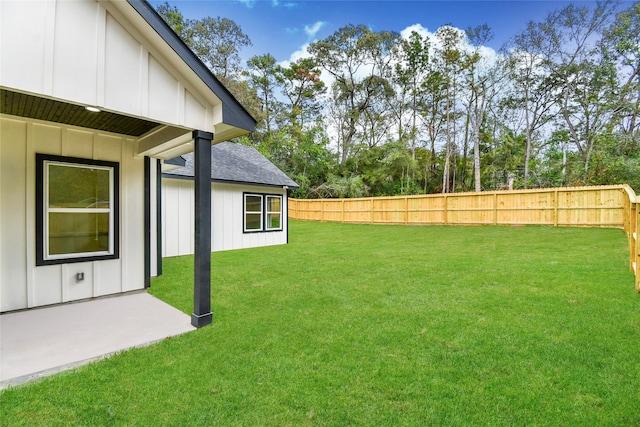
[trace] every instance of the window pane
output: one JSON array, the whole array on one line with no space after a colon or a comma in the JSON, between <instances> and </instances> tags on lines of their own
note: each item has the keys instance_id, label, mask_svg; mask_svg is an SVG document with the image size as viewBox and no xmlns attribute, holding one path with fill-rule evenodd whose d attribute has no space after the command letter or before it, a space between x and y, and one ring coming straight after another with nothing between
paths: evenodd
<instances>
[{"instance_id":1,"label":"window pane","mask_svg":"<svg viewBox=\"0 0 640 427\"><path fill-rule=\"evenodd\" d=\"M281 206L280 208L281 202L281 198L279 197L267 197L267 211L270 212L281 212Z\"/></svg>"},{"instance_id":2,"label":"window pane","mask_svg":"<svg viewBox=\"0 0 640 427\"><path fill-rule=\"evenodd\" d=\"M281 227L281 216L278 212L278 214L268 214L267 217L267 228L270 229L280 229Z\"/></svg>"},{"instance_id":3,"label":"window pane","mask_svg":"<svg viewBox=\"0 0 640 427\"><path fill-rule=\"evenodd\" d=\"M250 230L259 230L262 228L261 223L261 214L253 214L247 213L245 216L245 229Z\"/></svg>"},{"instance_id":4,"label":"window pane","mask_svg":"<svg viewBox=\"0 0 640 427\"><path fill-rule=\"evenodd\" d=\"M49 254L54 255L93 252L104 252L109 251L109 213L73 212L75 213L49 213Z\"/></svg>"},{"instance_id":5,"label":"window pane","mask_svg":"<svg viewBox=\"0 0 640 427\"><path fill-rule=\"evenodd\" d=\"M109 170L75 166L50 164L49 167L49 207L54 208L109 208L110 192L110 177Z\"/></svg>"},{"instance_id":6,"label":"window pane","mask_svg":"<svg viewBox=\"0 0 640 427\"><path fill-rule=\"evenodd\" d=\"M245 211L248 212L261 212L262 208L262 198L263 197L259 196L245 195Z\"/></svg>"}]
</instances>

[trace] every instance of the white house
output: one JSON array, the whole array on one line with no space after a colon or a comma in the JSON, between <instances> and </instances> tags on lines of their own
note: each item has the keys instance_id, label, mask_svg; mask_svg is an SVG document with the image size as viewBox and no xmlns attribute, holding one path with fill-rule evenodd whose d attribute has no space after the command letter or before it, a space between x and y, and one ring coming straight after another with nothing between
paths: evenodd
<instances>
[{"instance_id":1,"label":"white house","mask_svg":"<svg viewBox=\"0 0 640 427\"><path fill-rule=\"evenodd\" d=\"M212 145L254 130L255 121L165 23L146 0L105 1L101 0L46 0L40 1L0 1L0 311L4 312L144 289L161 268L159 189L163 161L195 151L195 265L193 325L202 326L210 323L210 283L211 215L210 166Z\"/></svg>"},{"instance_id":2,"label":"white house","mask_svg":"<svg viewBox=\"0 0 640 427\"><path fill-rule=\"evenodd\" d=\"M288 242L288 190L295 190L299 186L253 147L226 142L212 146L211 163L212 235L212 251L218 251L284 244ZM194 254L194 163L192 154L188 154L176 160L182 160L182 166L168 171L162 174L162 242L163 256Z\"/></svg>"}]
</instances>

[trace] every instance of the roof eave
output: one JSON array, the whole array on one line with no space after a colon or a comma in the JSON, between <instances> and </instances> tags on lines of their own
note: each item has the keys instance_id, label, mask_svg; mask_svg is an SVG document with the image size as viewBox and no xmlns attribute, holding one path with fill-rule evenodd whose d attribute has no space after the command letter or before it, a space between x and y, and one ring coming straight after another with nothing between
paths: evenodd
<instances>
[{"instance_id":1,"label":"roof eave","mask_svg":"<svg viewBox=\"0 0 640 427\"><path fill-rule=\"evenodd\" d=\"M297 185L287 184L279 184L267 183L255 182L232 180L219 179L215 178L211 178L211 182L215 183L224 184L229 184L245 186L267 187L272 188L276 188L288 190L295 190L300 187L296 184ZM163 178L193 181L195 178L191 175L174 174L171 170L163 171L161 175Z\"/></svg>"}]
</instances>

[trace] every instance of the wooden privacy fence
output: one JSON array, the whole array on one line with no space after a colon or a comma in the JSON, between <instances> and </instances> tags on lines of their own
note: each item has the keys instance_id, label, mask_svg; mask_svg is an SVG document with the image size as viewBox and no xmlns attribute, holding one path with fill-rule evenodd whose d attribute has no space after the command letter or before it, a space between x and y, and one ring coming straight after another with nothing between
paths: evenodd
<instances>
[{"instance_id":1,"label":"wooden privacy fence","mask_svg":"<svg viewBox=\"0 0 640 427\"><path fill-rule=\"evenodd\" d=\"M428 225L510 225L533 224L557 226L608 227L624 229L628 237L630 250L630 268L634 272L636 290L640 293L640 246L638 236L640 225L640 201L633 190L627 185L538 189L473 193L457 193L346 199L289 199L289 218L293 219L353 223Z\"/></svg>"}]
</instances>

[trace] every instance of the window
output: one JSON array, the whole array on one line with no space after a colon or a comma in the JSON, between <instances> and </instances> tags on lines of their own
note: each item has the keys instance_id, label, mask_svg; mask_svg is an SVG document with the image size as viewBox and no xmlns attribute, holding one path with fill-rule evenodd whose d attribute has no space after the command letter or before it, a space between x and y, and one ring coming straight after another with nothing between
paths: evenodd
<instances>
[{"instance_id":1,"label":"window","mask_svg":"<svg viewBox=\"0 0 640 427\"><path fill-rule=\"evenodd\" d=\"M266 195L266 230L282 230L282 222L281 218L282 208L281 206L282 198L281 196L274 196Z\"/></svg>"},{"instance_id":2,"label":"window","mask_svg":"<svg viewBox=\"0 0 640 427\"><path fill-rule=\"evenodd\" d=\"M37 226L36 247L37 251L36 264L43 265L118 258L119 236L118 228L119 196L119 170L118 163L36 154L37 186L36 191L37 205L36 220Z\"/></svg>"},{"instance_id":3,"label":"window","mask_svg":"<svg viewBox=\"0 0 640 427\"><path fill-rule=\"evenodd\" d=\"M282 230L282 215L283 197L279 195L267 195L244 193L244 232L278 231Z\"/></svg>"},{"instance_id":4,"label":"window","mask_svg":"<svg viewBox=\"0 0 640 427\"><path fill-rule=\"evenodd\" d=\"M245 221L245 225L244 227L245 231L262 231L262 201L263 199L261 195L257 195L245 194L244 203Z\"/></svg>"}]
</instances>

